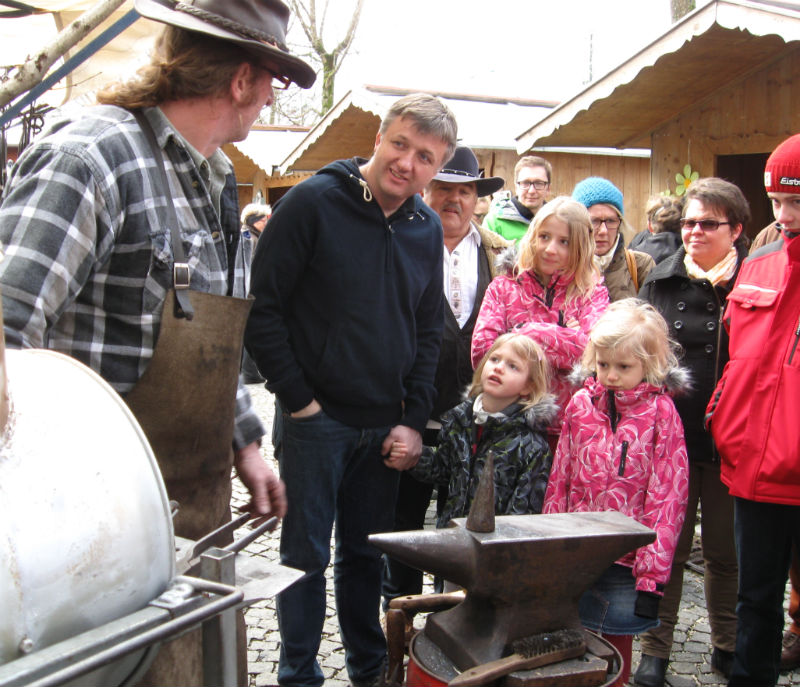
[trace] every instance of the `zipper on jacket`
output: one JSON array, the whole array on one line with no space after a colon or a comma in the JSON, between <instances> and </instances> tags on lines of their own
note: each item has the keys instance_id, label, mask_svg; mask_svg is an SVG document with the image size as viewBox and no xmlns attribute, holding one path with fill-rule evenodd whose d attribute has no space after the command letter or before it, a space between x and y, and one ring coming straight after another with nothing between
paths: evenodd
<instances>
[{"instance_id":1,"label":"zipper on jacket","mask_svg":"<svg viewBox=\"0 0 800 687\"><path fill-rule=\"evenodd\" d=\"M724 313L725 308L714 286L712 284L711 288L717 302L717 305L719 309L718 314L715 357L714 376L714 381L715 385L719 381L720 375L720 368L721 344Z\"/></svg>"},{"instance_id":2,"label":"zipper on jacket","mask_svg":"<svg viewBox=\"0 0 800 687\"><path fill-rule=\"evenodd\" d=\"M616 407L615 393L612 389L608 389L607 391L609 411L609 417L612 433L615 433L617 428L620 417Z\"/></svg>"},{"instance_id":3,"label":"zipper on jacket","mask_svg":"<svg viewBox=\"0 0 800 687\"><path fill-rule=\"evenodd\" d=\"M545 303L548 308L551 308L554 301L555 293L555 288L558 281L558 276L556 279L551 281L545 289L544 296Z\"/></svg>"},{"instance_id":4,"label":"zipper on jacket","mask_svg":"<svg viewBox=\"0 0 800 687\"><path fill-rule=\"evenodd\" d=\"M714 373L714 387L719 382L721 375L720 365L722 338L724 323L724 318L726 303L722 301L716 287L711 283L711 290L714 295L718 308L718 312ZM720 455L716 448L716 444L712 437L711 442L711 463L720 463ZM730 282L734 282L738 274L740 263L739 263Z\"/></svg>"},{"instance_id":5,"label":"zipper on jacket","mask_svg":"<svg viewBox=\"0 0 800 687\"><path fill-rule=\"evenodd\" d=\"M392 271L393 253L393 240L394 230L392 226L384 216L384 221L387 232L386 233L386 238L385 269L387 273Z\"/></svg>"},{"instance_id":6,"label":"zipper on jacket","mask_svg":"<svg viewBox=\"0 0 800 687\"><path fill-rule=\"evenodd\" d=\"M798 319L798 323L795 332L795 337L790 354L788 361L788 365L792 363L793 357L798 344L798 340L800 339L800 319Z\"/></svg>"},{"instance_id":7,"label":"zipper on jacket","mask_svg":"<svg viewBox=\"0 0 800 687\"><path fill-rule=\"evenodd\" d=\"M623 476L625 467L628 447L628 441L622 441L621 446L621 453L618 474L618 476Z\"/></svg>"}]
</instances>

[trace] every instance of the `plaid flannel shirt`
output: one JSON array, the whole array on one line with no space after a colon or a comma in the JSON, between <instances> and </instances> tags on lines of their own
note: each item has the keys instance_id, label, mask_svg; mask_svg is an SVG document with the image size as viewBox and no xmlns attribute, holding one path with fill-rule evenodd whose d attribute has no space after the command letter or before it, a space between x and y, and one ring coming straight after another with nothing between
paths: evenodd
<instances>
[{"instance_id":1,"label":"plaid flannel shirt","mask_svg":"<svg viewBox=\"0 0 800 687\"><path fill-rule=\"evenodd\" d=\"M147 368L156 343L165 296L172 283L172 254L165 210L169 195L175 207L191 275L191 289L221 295L246 296L243 253L232 167L221 151L214 152L214 164L225 163L229 169L218 215L206 185L187 148L159 110L145 110L164 155L170 189L160 188L154 159L138 124L130 113L114 106L97 106L77 119L67 118L55 122L20 157L6 187L0 212L0 243L5 254L0 266L6 341L13 348L46 348L70 355L95 370L122 395L131 390ZM264 431L240 379L236 402L235 449L260 439Z\"/></svg>"}]
</instances>

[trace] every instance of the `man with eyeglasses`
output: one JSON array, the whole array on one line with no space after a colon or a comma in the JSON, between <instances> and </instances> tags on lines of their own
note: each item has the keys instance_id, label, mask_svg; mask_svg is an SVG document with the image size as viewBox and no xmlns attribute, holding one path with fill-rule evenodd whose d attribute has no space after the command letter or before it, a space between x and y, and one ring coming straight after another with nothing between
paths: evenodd
<instances>
[{"instance_id":1,"label":"man with eyeglasses","mask_svg":"<svg viewBox=\"0 0 800 687\"><path fill-rule=\"evenodd\" d=\"M48 348L71 356L98 372L128 402L152 445L170 497L181 505L173 523L177 534L194 540L230 519L231 466L252 494L251 510L257 515L283 515L286 509L284 487L261 456L259 447L264 430L239 375L241 339L247 308L237 186L231 162L219 148L225 143L244 139L262 108L273 102L273 80L309 88L316 78L313 69L288 51L285 41L290 9L279 0L197 0L188 4L163 0L135 0L135 9L143 16L164 24L149 64L133 81L114 85L97 96L101 105L56 120L20 157L7 184L0 213L0 239L5 255L0 271L7 346L18 348ZM148 682L160 685L203 685L200 632L180 638L162 648ZM239 684L246 684L246 663L240 662ZM109 445L109 460L115 460L114 447Z\"/></svg>"},{"instance_id":2,"label":"man with eyeglasses","mask_svg":"<svg viewBox=\"0 0 800 687\"><path fill-rule=\"evenodd\" d=\"M514 170L516 195L510 198L501 198L493 202L484 223L485 227L498 234L507 240L517 242L525 234L532 219L546 201L550 187L552 174L552 166L546 159L536 156L523 156L517 163Z\"/></svg>"}]
</instances>

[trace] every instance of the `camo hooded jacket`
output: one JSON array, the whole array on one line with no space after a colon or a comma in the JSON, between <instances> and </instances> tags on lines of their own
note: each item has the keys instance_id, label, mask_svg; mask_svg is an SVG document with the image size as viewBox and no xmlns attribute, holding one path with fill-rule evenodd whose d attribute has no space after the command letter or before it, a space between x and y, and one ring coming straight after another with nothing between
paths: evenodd
<instances>
[{"instance_id":1,"label":"camo hooded jacket","mask_svg":"<svg viewBox=\"0 0 800 687\"><path fill-rule=\"evenodd\" d=\"M489 415L483 424L476 422L473 399L466 400L443 415L438 448L424 447L421 458L411 474L420 481L448 485L448 498L437 520L437 527L444 527L452 518L467 517L489 450L494 452L494 486L496 515L540 513L553 458L545 436L546 428L556 415L558 409L550 395L526 410L519 404L514 404L501 413Z\"/></svg>"}]
</instances>

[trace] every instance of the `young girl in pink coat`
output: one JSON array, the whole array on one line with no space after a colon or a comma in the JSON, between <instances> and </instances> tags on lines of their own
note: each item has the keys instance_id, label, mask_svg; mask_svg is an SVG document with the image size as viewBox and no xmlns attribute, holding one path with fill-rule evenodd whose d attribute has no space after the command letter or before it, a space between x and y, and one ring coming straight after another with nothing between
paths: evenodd
<instances>
[{"instance_id":1,"label":"young girl in pink coat","mask_svg":"<svg viewBox=\"0 0 800 687\"><path fill-rule=\"evenodd\" d=\"M619 511L655 531L655 541L622 557L580 599L579 610L582 622L588 628L602 633L623 655L623 673L619 684L626 685L630 671L632 636L657 625L659 602L668 579L688 500L688 463L683 427L670 395L688 387L688 374L677 365L665 320L652 306L632 297L611 304L592 330L578 376L586 376L582 387L568 403L545 497L543 513Z\"/></svg>"},{"instance_id":2,"label":"young girl in pink coat","mask_svg":"<svg viewBox=\"0 0 800 687\"><path fill-rule=\"evenodd\" d=\"M487 288L473 333L471 356L474 367L499 336L507 332L523 333L537 342L544 351L552 372L552 391L562 412L570 397L571 388L567 378L570 371L584 350L590 329L609 305L608 293L593 260L594 248L589 214L584 205L562 195L540 208L527 232L520 242L518 256L512 252L505 255L507 274L496 277ZM555 422L548 430L551 446L555 446L562 418L560 412Z\"/></svg>"}]
</instances>

